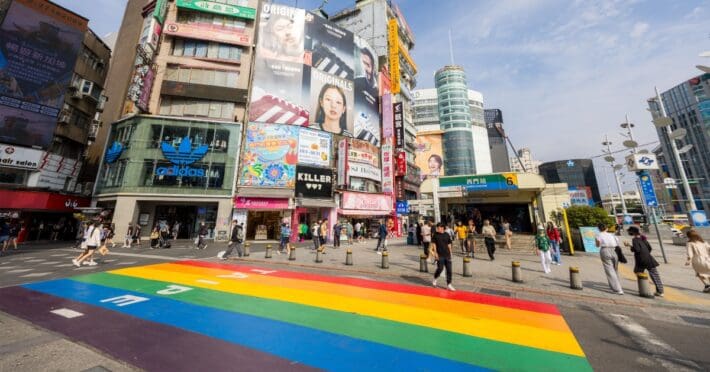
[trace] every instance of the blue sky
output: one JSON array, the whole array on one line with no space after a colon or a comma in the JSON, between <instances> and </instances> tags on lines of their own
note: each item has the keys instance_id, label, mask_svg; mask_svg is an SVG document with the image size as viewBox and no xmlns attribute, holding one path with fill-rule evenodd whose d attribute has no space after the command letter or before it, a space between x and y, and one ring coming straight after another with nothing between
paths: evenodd
<instances>
[{"instance_id":1,"label":"blue sky","mask_svg":"<svg viewBox=\"0 0 710 372\"><path fill-rule=\"evenodd\" d=\"M710 49L710 3L698 0L669 1L653 0L541 0L537 1L521 0L482 1L458 0L427 2L412 0L399 0L399 4L416 37L416 45L412 54L419 67L419 88L433 87L433 73L449 62L447 31L452 30L455 62L466 69L470 88L483 93L486 108L502 108L507 131L516 147L530 147L534 157L544 161L589 157L601 154L601 140L606 133L619 150L622 139L618 125L625 120L625 113L637 125L635 135L639 143L658 141L646 107L646 99L652 96L654 86L666 90L700 73L694 66L700 64L710 65L710 59L697 57L699 53ZM91 26L100 36L118 29L125 4L124 0L57 0L60 4L89 18ZM331 14L354 5L354 0L330 0L324 9ZM311 10L321 3L316 0L279 0L274 1ZM597 167L600 186L606 189L601 167Z\"/></svg>"}]
</instances>

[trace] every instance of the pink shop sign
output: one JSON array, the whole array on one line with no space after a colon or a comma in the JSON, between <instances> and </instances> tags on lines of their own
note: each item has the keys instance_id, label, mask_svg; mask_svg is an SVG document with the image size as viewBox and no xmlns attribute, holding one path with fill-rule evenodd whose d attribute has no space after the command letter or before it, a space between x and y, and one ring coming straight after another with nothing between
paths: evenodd
<instances>
[{"instance_id":1,"label":"pink shop sign","mask_svg":"<svg viewBox=\"0 0 710 372\"><path fill-rule=\"evenodd\" d=\"M289 209L289 200L286 198L273 198L251 197L235 197L235 209L269 209L276 210Z\"/></svg>"},{"instance_id":2,"label":"pink shop sign","mask_svg":"<svg viewBox=\"0 0 710 372\"><path fill-rule=\"evenodd\" d=\"M390 195L378 194L373 194L350 192L343 192L342 197L342 202L341 209L364 210L375 210L387 213L392 210L393 203Z\"/></svg>"}]
</instances>

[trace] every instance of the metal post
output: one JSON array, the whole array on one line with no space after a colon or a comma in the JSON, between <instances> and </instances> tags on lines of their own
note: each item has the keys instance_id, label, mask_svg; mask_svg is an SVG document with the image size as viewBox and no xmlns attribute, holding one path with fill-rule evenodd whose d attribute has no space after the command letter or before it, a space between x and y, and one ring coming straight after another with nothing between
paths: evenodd
<instances>
[{"instance_id":1,"label":"metal post","mask_svg":"<svg viewBox=\"0 0 710 372\"><path fill-rule=\"evenodd\" d=\"M670 126L666 126L665 129L667 135L668 135L671 148L683 186L687 199L687 211L693 211L697 210L694 199L693 194L688 182L687 176L682 163L675 140L671 136L671 130ZM655 87L656 97L660 111L661 117L666 117L666 112L657 87Z\"/></svg>"},{"instance_id":2,"label":"metal post","mask_svg":"<svg viewBox=\"0 0 710 372\"><path fill-rule=\"evenodd\" d=\"M660 250L661 250L664 261L664 263L668 264L668 262L664 248L663 242L660 233L658 226L658 222L656 216L656 212L654 207L650 207L652 215L653 220L653 224L655 228L656 233L659 243Z\"/></svg>"},{"instance_id":3,"label":"metal post","mask_svg":"<svg viewBox=\"0 0 710 372\"><path fill-rule=\"evenodd\" d=\"M569 246L570 254L570 256L574 256L574 247L572 239L572 234L569 225L566 212L566 209L562 208L562 214L567 237Z\"/></svg>"},{"instance_id":4,"label":"metal post","mask_svg":"<svg viewBox=\"0 0 710 372\"><path fill-rule=\"evenodd\" d=\"M439 180L437 177L436 179L432 179L433 185L432 189L433 191L433 201L434 217L435 223L437 223L441 222L440 206L439 199L438 191L439 187Z\"/></svg>"}]
</instances>

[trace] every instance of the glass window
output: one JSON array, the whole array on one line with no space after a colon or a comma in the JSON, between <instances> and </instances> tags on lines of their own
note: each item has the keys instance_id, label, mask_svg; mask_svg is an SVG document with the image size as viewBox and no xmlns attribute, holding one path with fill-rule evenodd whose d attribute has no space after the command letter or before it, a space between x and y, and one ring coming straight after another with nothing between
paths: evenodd
<instances>
[{"instance_id":1,"label":"glass window","mask_svg":"<svg viewBox=\"0 0 710 372\"><path fill-rule=\"evenodd\" d=\"M221 117L222 105L221 103L217 102L211 102L209 108L209 117L213 117L217 118Z\"/></svg>"},{"instance_id":2,"label":"glass window","mask_svg":"<svg viewBox=\"0 0 710 372\"><path fill-rule=\"evenodd\" d=\"M196 48L195 57L205 57L207 56L208 44L209 43L201 41L196 43Z\"/></svg>"},{"instance_id":3,"label":"glass window","mask_svg":"<svg viewBox=\"0 0 710 372\"><path fill-rule=\"evenodd\" d=\"M235 46L231 46L230 49L230 54L229 59L236 60L240 60L241 54L241 50L240 48Z\"/></svg>"},{"instance_id":4,"label":"glass window","mask_svg":"<svg viewBox=\"0 0 710 372\"><path fill-rule=\"evenodd\" d=\"M227 73L227 77L226 86L229 87L236 87L238 81L239 73L235 71L230 71L228 72Z\"/></svg>"},{"instance_id":5,"label":"glass window","mask_svg":"<svg viewBox=\"0 0 710 372\"><path fill-rule=\"evenodd\" d=\"M224 44L220 44L219 47L219 51L218 58L223 59L229 59L230 53L229 46Z\"/></svg>"},{"instance_id":6,"label":"glass window","mask_svg":"<svg viewBox=\"0 0 710 372\"><path fill-rule=\"evenodd\" d=\"M190 80L190 74L191 70L190 69L182 68L178 70L178 78L177 80L181 82L189 82Z\"/></svg>"},{"instance_id":7,"label":"glass window","mask_svg":"<svg viewBox=\"0 0 710 372\"><path fill-rule=\"evenodd\" d=\"M230 120L234 120L233 115L235 105L231 102L227 102L222 104L222 113L221 118Z\"/></svg>"},{"instance_id":8,"label":"glass window","mask_svg":"<svg viewBox=\"0 0 710 372\"><path fill-rule=\"evenodd\" d=\"M151 138L149 142L148 143L148 147L151 148L159 148L160 146L161 139L162 135L162 129L163 129L162 125L152 125L151 127L150 138Z\"/></svg>"},{"instance_id":9,"label":"glass window","mask_svg":"<svg viewBox=\"0 0 710 372\"><path fill-rule=\"evenodd\" d=\"M176 56L181 56L183 55L184 47L184 40L180 39L175 39L173 45L173 52L172 54Z\"/></svg>"}]
</instances>

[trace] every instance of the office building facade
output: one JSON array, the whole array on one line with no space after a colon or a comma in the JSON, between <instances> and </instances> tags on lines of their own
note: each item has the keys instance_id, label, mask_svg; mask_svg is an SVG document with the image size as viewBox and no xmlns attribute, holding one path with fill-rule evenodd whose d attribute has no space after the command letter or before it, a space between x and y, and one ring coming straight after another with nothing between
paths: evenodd
<instances>
[{"instance_id":1,"label":"office building facade","mask_svg":"<svg viewBox=\"0 0 710 372\"><path fill-rule=\"evenodd\" d=\"M592 160L590 159L570 159L543 163L539 165L539 173L544 179L546 183L567 183L572 204L579 204L596 206L600 206L602 201Z\"/></svg>"},{"instance_id":2,"label":"office building facade","mask_svg":"<svg viewBox=\"0 0 710 372\"><path fill-rule=\"evenodd\" d=\"M506 141L506 137L503 125L503 115L501 110L497 109L484 109L484 115L489 145L492 171L493 173L508 172L511 170L510 165L508 149Z\"/></svg>"},{"instance_id":3,"label":"office building facade","mask_svg":"<svg viewBox=\"0 0 710 372\"><path fill-rule=\"evenodd\" d=\"M710 210L710 129L710 75L706 73L692 78L660 94L667 117L672 119L671 130L676 133L681 129L686 131L686 135L676 140L677 148L681 149L686 146L692 146L688 151L681 155L681 160L687 176L697 209ZM665 164L661 164L668 172L671 178L675 179L680 186L680 177L679 168L671 149L670 140L665 128L657 128L657 133L661 143L661 150ZM688 198L682 186L675 190L680 193L682 200L673 208L687 213L687 202ZM652 98L647 101L653 118L660 116L660 108L656 99Z\"/></svg>"},{"instance_id":4,"label":"office building facade","mask_svg":"<svg viewBox=\"0 0 710 372\"><path fill-rule=\"evenodd\" d=\"M539 174L539 166L542 162L533 158L531 150L528 148L522 148L518 150L517 156L511 157L509 158L510 169L512 172L523 173L530 173Z\"/></svg>"}]
</instances>

